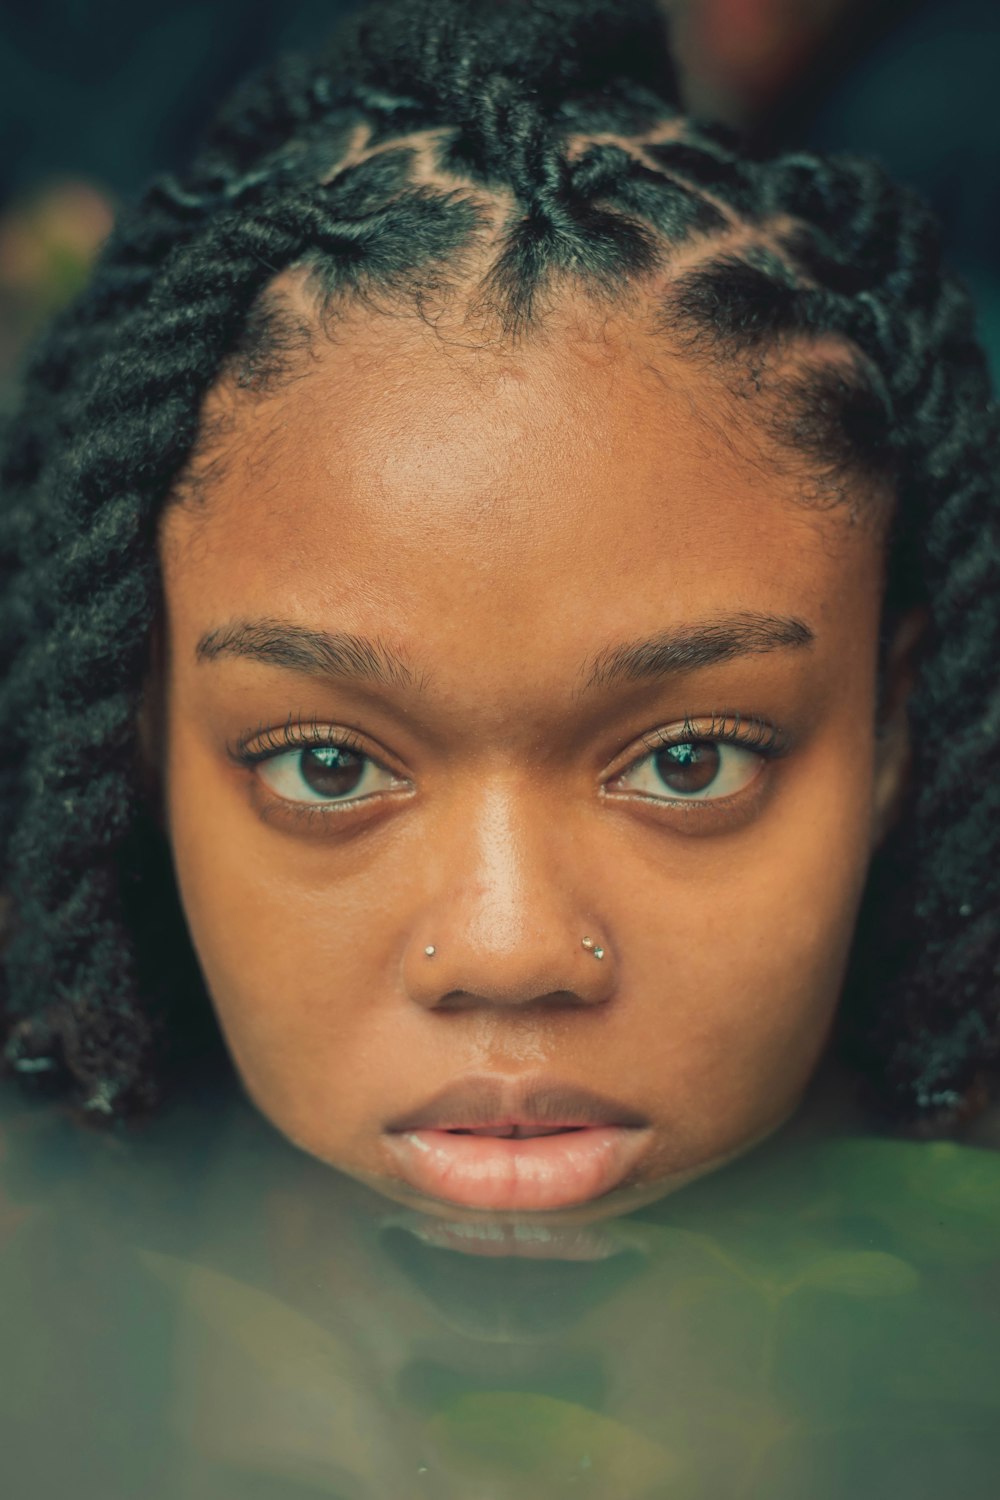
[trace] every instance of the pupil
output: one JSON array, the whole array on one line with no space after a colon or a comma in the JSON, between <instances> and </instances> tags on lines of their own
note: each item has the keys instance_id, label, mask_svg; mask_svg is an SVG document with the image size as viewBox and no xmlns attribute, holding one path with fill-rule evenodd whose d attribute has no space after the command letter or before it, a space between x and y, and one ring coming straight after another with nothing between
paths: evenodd
<instances>
[{"instance_id":1,"label":"pupil","mask_svg":"<svg viewBox=\"0 0 1000 1500\"><path fill-rule=\"evenodd\" d=\"M355 789L361 779L364 758L342 747L334 746L321 746L302 751L301 773L304 780L311 790L324 797L343 795Z\"/></svg>"},{"instance_id":2,"label":"pupil","mask_svg":"<svg viewBox=\"0 0 1000 1500\"><path fill-rule=\"evenodd\" d=\"M658 775L674 790L684 792L700 791L711 785L718 773L720 756L718 746L708 742L679 744L666 747L657 753L656 759Z\"/></svg>"}]
</instances>

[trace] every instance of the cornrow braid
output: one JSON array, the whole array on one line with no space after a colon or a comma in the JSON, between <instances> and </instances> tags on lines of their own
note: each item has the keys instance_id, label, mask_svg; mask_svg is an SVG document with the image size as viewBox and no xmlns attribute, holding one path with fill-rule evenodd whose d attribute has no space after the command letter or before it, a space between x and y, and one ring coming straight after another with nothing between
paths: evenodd
<instances>
[{"instance_id":1,"label":"cornrow braid","mask_svg":"<svg viewBox=\"0 0 1000 1500\"><path fill-rule=\"evenodd\" d=\"M708 363L739 393L764 391L775 436L809 460L815 505L841 504L851 478L890 489L878 681L895 620L918 604L930 620L909 709L914 758L907 806L871 863L850 960L838 1034L879 1108L897 1122L950 1129L979 1102L999 1049L998 779L991 773L1000 739L1000 699L992 666L1000 653L997 415L967 296L941 267L938 234L923 205L861 159L753 154L724 129L683 116L656 6L631 0L387 0L354 16L319 56L286 58L249 80L222 109L187 173L158 177L122 216L80 298L54 321L28 361L0 460L1 652L0 846L8 911L2 994L6 1066L17 1076L69 1089L85 1113L112 1120L153 1106L185 1055L203 1044L210 1008L180 909L167 845L140 767L137 724L161 600L155 530L176 486L196 475L204 396L234 360L245 383L282 378L284 334L268 289L282 270L305 268L326 312L360 298L379 310L468 294L471 308L516 340L540 322L551 290L568 280L613 304L657 278L656 328L687 358Z\"/></svg>"}]
</instances>

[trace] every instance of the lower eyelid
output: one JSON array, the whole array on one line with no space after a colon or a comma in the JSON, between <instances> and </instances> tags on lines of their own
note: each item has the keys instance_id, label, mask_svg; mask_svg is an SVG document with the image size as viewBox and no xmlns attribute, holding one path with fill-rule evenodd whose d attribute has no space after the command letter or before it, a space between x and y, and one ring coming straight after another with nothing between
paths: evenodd
<instances>
[{"instance_id":1,"label":"lower eyelid","mask_svg":"<svg viewBox=\"0 0 1000 1500\"><path fill-rule=\"evenodd\" d=\"M350 800L317 802L296 801L273 793L263 784L255 779L257 813L263 822L279 828L294 823L301 826L326 827L332 831L343 820L357 825L359 818L363 821L365 813L375 815L384 802L385 793L368 793ZM402 788L393 788L392 793L399 792Z\"/></svg>"},{"instance_id":2,"label":"lower eyelid","mask_svg":"<svg viewBox=\"0 0 1000 1500\"><path fill-rule=\"evenodd\" d=\"M736 792L715 798L688 798L650 795L627 788L607 794L608 806L629 807L635 815L643 815L655 825L691 836L709 835L740 827L757 816L759 810L766 805L774 786L766 763L749 783Z\"/></svg>"}]
</instances>

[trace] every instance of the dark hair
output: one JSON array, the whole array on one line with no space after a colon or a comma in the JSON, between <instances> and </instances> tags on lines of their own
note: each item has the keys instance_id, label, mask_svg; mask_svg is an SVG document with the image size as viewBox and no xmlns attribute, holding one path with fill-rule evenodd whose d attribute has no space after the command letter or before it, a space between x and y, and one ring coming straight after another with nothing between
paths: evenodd
<instances>
[{"instance_id":1,"label":"dark hair","mask_svg":"<svg viewBox=\"0 0 1000 1500\"><path fill-rule=\"evenodd\" d=\"M689 359L708 362L742 400L762 393L749 420L767 420L813 481L802 503L829 507L880 493L886 557L879 679L893 622L910 606L925 605L929 621L909 711L914 757L905 811L870 866L844 989L839 1036L871 1095L894 1121L951 1127L977 1104L997 1055L1000 857L1000 578L998 424L966 294L940 267L938 234L926 209L867 160L755 154L727 131L683 116L657 7L627 0L386 0L351 17L321 56L284 58L246 83L220 113L186 174L159 176L121 216L82 295L54 321L29 358L3 449L0 566L3 574L0 836L8 904L3 1003L6 1066L19 1076L69 1087L83 1111L113 1119L150 1108L209 1033L197 1029L210 1010L177 897L169 851L139 765L137 721L160 602L156 518L185 474L195 474L201 398L225 369L252 395L281 377L306 332L286 325L268 286L284 267L306 267L325 318L358 297L383 311L437 307L464 288L477 315L510 341L530 336L558 287L572 285L613 306L685 250L657 303L658 329Z\"/></svg>"}]
</instances>

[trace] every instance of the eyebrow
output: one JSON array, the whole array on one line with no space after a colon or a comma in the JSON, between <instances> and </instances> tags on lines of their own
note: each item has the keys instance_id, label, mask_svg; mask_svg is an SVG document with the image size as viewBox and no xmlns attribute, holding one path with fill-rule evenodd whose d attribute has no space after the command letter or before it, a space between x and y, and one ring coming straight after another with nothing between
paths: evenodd
<instances>
[{"instance_id":1,"label":"eyebrow","mask_svg":"<svg viewBox=\"0 0 1000 1500\"><path fill-rule=\"evenodd\" d=\"M743 656L812 646L816 638L811 628L800 619L745 612L736 615L672 627L649 637L608 645L581 668L582 692L632 682L650 681L688 673ZM325 632L278 620L236 621L203 634L194 652L198 661L211 661L227 655L251 659L307 675L366 681L397 688L413 685L415 675L407 660L377 637L371 638L345 632Z\"/></svg>"},{"instance_id":2,"label":"eyebrow","mask_svg":"<svg viewBox=\"0 0 1000 1500\"><path fill-rule=\"evenodd\" d=\"M195 655L198 661L211 661L227 655L248 658L307 675L365 680L393 687L408 686L414 678L408 663L383 641L346 632L324 632L277 620L239 621L205 633L196 644Z\"/></svg>"},{"instance_id":3,"label":"eyebrow","mask_svg":"<svg viewBox=\"0 0 1000 1500\"><path fill-rule=\"evenodd\" d=\"M803 621L794 617L782 617L753 612L743 612L736 615L674 627L645 639L638 639L607 647L590 660L590 673L583 686L584 690L625 682L647 681L691 672L736 658L783 649L810 647L815 641L814 631Z\"/></svg>"}]
</instances>

